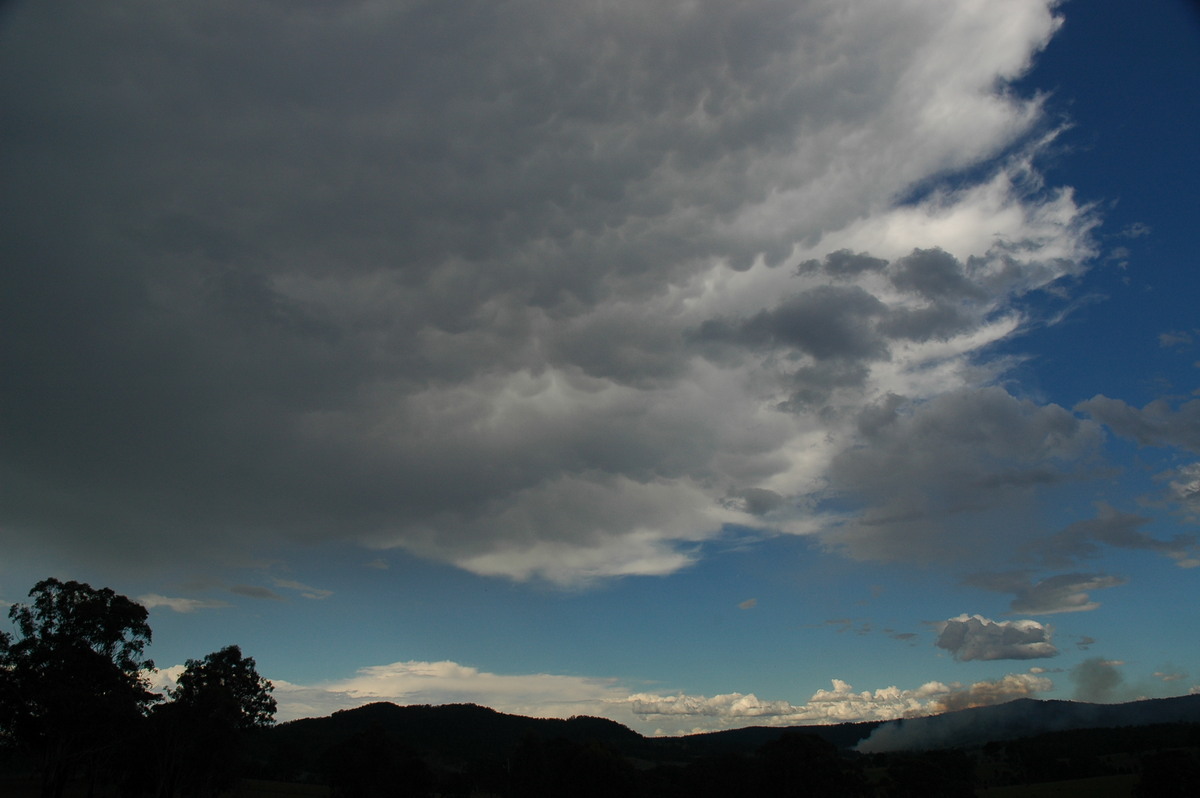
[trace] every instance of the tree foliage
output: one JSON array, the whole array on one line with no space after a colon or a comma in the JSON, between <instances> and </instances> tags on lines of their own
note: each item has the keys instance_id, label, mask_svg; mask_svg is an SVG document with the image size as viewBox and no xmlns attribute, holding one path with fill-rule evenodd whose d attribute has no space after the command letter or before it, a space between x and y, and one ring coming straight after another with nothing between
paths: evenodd
<instances>
[{"instance_id":1,"label":"tree foliage","mask_svg":"<svg viewBox=\"0 0 1200 798\"><path fill-rule=\"evenodd\" d=\"M239 646L231 645L205 656L202 660L188 659L184 672L177 678L177 687L169 693L175 703L189 712L233 730L241 730L271 725L277 705L271 694L273 685L257 673L255 659L243 656Z\"/></svg>"},{"instance_id":2,"label":"tree foliage","mask_svg":"<svg viewBox=\"0 0 1200 798\"><path fill-rule=\"evenodd\" d=\"M97 590L84 583L48 578L37 583L28 594L32 602L11 606L9 613L18 635L0 634L0 727L6 740L39 756L43 763L43 796L59 795L71 773L83 770L92 777L121 743L128 741L149 704L159 697L149 691L145 674L154 664L143 653L151 638L147 609L107 588Z\"/></svg>"},{"instance_id":3,"label":"tree foliage","mask_svg":"<svg viewBox=\"0 0 1200 798\"><path fill-rule=\"evenodd\" d=\"M149 690L148 675L155 665L144 653L152 637L146 608L108 588L95 589L85 583L46 578L29 591L30 601L9 608L15 635L0 631L0 745L15 750L30 767L40 770L42 798L58 798L71 780L83 776L88 794L156 794L162 796L215 794L231 785L241 758L244 732L272 724L276 707L271 683L258 674L254 659L244 656L238 646L229 646L198 660L188 660L168 701L152 707L163 698Z\"/></svg>"},{"instance_id":4,"label":"tree foliage","mask_svg":"<svg viewBox=\"0 0 1200 798\"><path fill-rule=\"evenodd\" d=\"M271 694L273 685L257 673L255 659L243 656L239 646L231 645L197 660L189 659L169 694L172 700L158 707L151 718L158 781L156 792L161 796L171 796L181 789L192 795L216 794L232 786L238 775L245 732L270 725L277 705Z\"/></svg>"}]
</instances>

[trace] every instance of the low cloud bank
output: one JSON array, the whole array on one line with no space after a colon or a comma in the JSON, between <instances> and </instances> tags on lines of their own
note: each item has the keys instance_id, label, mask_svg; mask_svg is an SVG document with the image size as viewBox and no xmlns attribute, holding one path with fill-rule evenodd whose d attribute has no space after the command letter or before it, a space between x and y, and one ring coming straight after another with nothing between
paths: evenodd
<instances>
[{"instance_id":1,"label":"low cloud bank","mask_svg":"<svg viewBox=\"0 0 1200 798\"><path fill-rule=\"evenodd\" d=\"M419 704L476 703L504 712L535 717L565 717L588 715L611 718L644 734L682 734L758 725L773 726L812 725L912 717L999 703L1048 691L1053 685L1047 677L1030 674L1010 674L1000 679L966 684L931 681L911 690L893 686L859 692L846 682L835 678L830 689L817 690L806 703L794 704L785 700L763 700L752 694L732 693L713 696L636 692L618 680L549 674L496 674L450 661L431 662L407 661L363 668L350 678L309 685L274 680L279 721L324 715L378 701L388 701L402 705ZM171 686L182 666L160 670L154 682L159 689Z\"/></svg>"}]
</instances>

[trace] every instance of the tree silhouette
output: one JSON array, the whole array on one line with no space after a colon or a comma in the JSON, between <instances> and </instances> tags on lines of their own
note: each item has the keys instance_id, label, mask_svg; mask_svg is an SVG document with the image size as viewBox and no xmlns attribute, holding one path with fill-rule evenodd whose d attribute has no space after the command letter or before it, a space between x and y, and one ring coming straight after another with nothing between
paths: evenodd
<instances>
[{"instance_id":1,"label":"tree silhouette","mask_svg":"<svg viewBox=\"0 0 1200 798\"><path fill-rule=\"evenodd\" d=\"M172 701L156 708L151 719L158 762L159 778L157 790L160 796L173 796L178 788L183 788L195 794L216 793L231 786L237 777L244 732L272 724L276 703L271 694L274 685L258 674L254 658L243 656L239 646L231 645L197 660L188 660L175 688L168 691Z\"/></svg>"},{"instance_id":2,"label":"tree silhouette","mask_svg":"<svg viewBox=\"0 0 1200 798\"><path fill-rule=\"evenodd\" d=\"M29 592L31 603L14 605L8 613L18 632L16 639L0 632L0 735L40 758L42 777L41 794L46 798L58 798L72 774L83 772L93 783L106 762L131 740L148 705L159 697L149 691L144 673L154 665L142 655L151 638L147 609L107 588L97 590L84 583L51 578L40 581Z\"/></svg>"},{"instance_id":3,"label":"tree silhouette","mask_svg":"<svg viewBox=\"0 0 1200 798\"><path fill-rule=\"evenodd\" d=\"M174 703L196 714L215 721L230 729L243 730L258 727L268 726L272 723L277 705L271 694L274 685L257 673L255 659L243 656L239 646L230 645L199 660L189 659L182 674L177 679L177 686L169 692Z\"/></svg>"}]
</instances>

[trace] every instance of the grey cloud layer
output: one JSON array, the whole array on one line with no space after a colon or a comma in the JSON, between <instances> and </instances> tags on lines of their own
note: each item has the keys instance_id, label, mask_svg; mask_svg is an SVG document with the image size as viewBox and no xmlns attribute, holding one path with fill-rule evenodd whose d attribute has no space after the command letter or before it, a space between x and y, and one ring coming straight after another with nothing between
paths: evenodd
<instances>
[{"instance_id":1,"label":"grey cloud layer","mask_svg":"<svg viewBox=\"0 0 1200 798\"><path fill-rule=\"evenodd\" d=\"M909 403L894 394L862 411L858 419L859 444L835 456L829 473L832 489L865 502L867 507L830 536L831 542L856 556L874 559L960 559L972 548L997 544L1008 546L1014 538L1011 511L1025 502L1040 487L1061 483L1100 442L1099 429L1055 405L1040 406L1013 397L998 387L949 392L924 403Z\"/></svg>"},{"instance_id":2,"label":"grey cloud layer","mask_svg":"<svg viewBox=\"0 0 1200 798\"><path fill-rule=\"evenodd\" d=\"M202 550L224 559L277 541L345 541L402 548L484 573L558 580L677 570L729 521L814 532L804 517L825 487L864 503L862 517L839 522L836 543L864 556L889 556L907 534L935 549L970 487L985 508L1064 476L1091 444L1095 425L984 387L999 370L972 362L979 348L1020 328L1019 296L1081 269L1090 222L1065 191L1024 194L1004 162L979 184L897 208L894 200L915 184L1011 150L1039 121L1039 103L996 88L1021 72L1057 26L1043 0L967 9L957 2L619 3L580 7L544 2L258 4L125 2L18 5L0 33L4 192L0 200L5 385L1 461L5 541L127 562ZM912 491L848 446L866 442L915 476ZM964 438L969 425L987 418L982 440ZM920 517L936 532L913 533Z\"/></svg>"}]
</instances>

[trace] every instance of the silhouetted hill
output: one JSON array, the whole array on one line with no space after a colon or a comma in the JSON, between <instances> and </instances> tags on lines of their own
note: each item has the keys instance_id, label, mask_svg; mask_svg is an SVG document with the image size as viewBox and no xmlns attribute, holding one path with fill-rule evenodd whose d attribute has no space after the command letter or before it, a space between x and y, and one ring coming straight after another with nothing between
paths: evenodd
<instances>
[{"instance_id":1,"label":"silhouetted hill","mask_svg":"<svg viewBox=\"0 0 1200 798\"><path fill-rule=\"evenodd\" d=\"M327 717L297 720L277 726L271 734L276 744L312 754L362 733L380 729L396 742L425 754L436 754L439 759L470 761L492 755L502 755L531 735L547 739L563 739L573 742L599 741L622 750L635 748L646 739L617 722L602 718L540 719L502 713L486 707L470 704L399 706L385 701L335 713Z\"/></svg>"},{"instance_id":2,"label":"silhouetted hill","mask_svg":"<svg viewBox=\"0 0 1200 798\"><path fill-rule=\"evenodd\" d=\"M650 762L685 762L704 757L751 752L789 731L817 736L842 750L873 752L977 747L992 742L1066 730L1200 722L1200 695L1108 705L1027 699L927 717L891 721L786 727L751 727L675 737L648 738L612 720L601 718L542 719L508 714L473 704L399 706L389 703L376 703L324 717L292 721L270 729L271 745L311 762L325 749L373 729L386 733L392 741L442 761L464 763L492 757L504 757L526 738L601 744L624 756Z\"/></svg>"},{"instance_id":3,"label":"silhouetted hill","mask_svg":"<svg viewBox=\"0 0 1200 798\"><path fill-rule=\"evenodd\" d=\"M471 795L520 796L581 795L671 798L675 796L783 795L768 786L801 777L791 770L818 773L836 787L826 794L869 795L875 787L900 791L885 794L966 794L970 786L999 786L1068 778L1173 778L1176 773L1200 775L1200 695L1111 705L1029 700L923 718L827 726L755 727L667 738L647 738L616 722L602 718L540 719L507 714L476 705L411 706L377 703L325 717L293 721L262 731L253 749L257 777L331 785L334 795L371 795L384 784L395 795Z\"/></svg>"}]
</instances>

